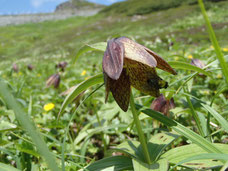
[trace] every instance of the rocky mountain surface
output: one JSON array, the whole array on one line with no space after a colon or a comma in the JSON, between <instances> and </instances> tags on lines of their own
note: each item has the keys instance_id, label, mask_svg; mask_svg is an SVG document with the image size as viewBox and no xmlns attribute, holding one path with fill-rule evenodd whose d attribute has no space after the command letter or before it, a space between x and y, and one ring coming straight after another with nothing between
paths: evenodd
<instances>
[{"instance_id":1,"label":"rocky mountain surface","mask_svg":"<svg viewBox=\"0 0 228 171\"><path fill-rule=\"evenodd\" d=\"M90 16L94 15L100 11L104 6L99 4L91 3L85 0L70 0L68 1L63 3L57 6L55 12L53 13L49 13L31 14L11 15L0 15L0 26L12 25L16 25L29 23L33 23L46 21L51 20L60 20L75 16Z\"/></svg>"}]
</instances>

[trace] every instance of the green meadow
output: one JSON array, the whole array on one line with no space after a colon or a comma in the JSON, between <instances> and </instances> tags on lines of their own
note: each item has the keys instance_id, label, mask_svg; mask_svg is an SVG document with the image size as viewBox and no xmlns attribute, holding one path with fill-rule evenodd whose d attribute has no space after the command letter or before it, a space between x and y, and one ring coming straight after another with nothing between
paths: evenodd
<instances>
[{"instance_id":1,"label":"green meadow","mask_svg":"<svg viewBox=\"0 0 228 171\"><path fill-rule=\"evenodd\" d=\"M0 170L8 171L19 170L33 171L54 170L93 170L133 170L137 171L156 170L162 171L171 170L202 170L225 171L228 167L228 64L228 1L212 2L205 2L206 12L219 44L208 30L202 11L197 1L187 1L183 3L179 1L161 1L157 4L147 0L139 1L129 0L105 8L99 13L94 16L86 17L74 17L63 20L0 27ZM102 71L102 61L108 40L123 36L127 37L157 53L175 69L178 75L173 75L157 68L157 74L169 84L168 88L159 90L164 95L166 104L160 111L155 109L152 104L156 98L132 88L133 99L126 113L118 106L111 93L105 104L105 89ZM67 62L66 67L58 65L61 62ZM174 101L174 106L169 106L170 101Z\"/></svg>"}]
</instances>

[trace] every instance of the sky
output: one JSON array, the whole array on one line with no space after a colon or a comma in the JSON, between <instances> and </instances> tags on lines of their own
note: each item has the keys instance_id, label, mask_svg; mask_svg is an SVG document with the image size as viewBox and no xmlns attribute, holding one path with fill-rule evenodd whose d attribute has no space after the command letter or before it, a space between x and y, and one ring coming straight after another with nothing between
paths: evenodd
<instances>
[{"instance_id":1,"label":"sky","mask_svg":"<svg viewBox=\"0 0 228 171\"><path fill-rule=\"evenodd\" d=\"M41 13L52 12L54 11L56 6L61 3L66 1L68 0L0 0L0 15L18 14L37 13ZM123 0L88 0L88 1L97 3L101 4L110 5L110 4Z\"/></svg>"}]
</instances>

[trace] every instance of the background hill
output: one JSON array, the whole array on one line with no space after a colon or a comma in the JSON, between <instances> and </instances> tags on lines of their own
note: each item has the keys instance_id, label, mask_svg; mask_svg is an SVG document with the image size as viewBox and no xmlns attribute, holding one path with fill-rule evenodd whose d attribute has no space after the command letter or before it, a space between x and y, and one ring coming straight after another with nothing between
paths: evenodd
<instances>
[{"instance_id":1,"label":"background hill","mask_svg":"<svg viewBox=\"0 0 228 171\"><path fill-rule=\"evenodd\" d=\"M130 15L128 16L137 15L141 15L146 14L157 11L164 10L171 8L174 8L183 5L192 5L197 4L197 0L153 0L130 0L126 0L126 1L115 3L101 10L101 13L105 13L110 15L117 14ZM205 2L216 2L223 1L225 0L205 0Z\"/></svg>"},{"instance_id":2,"label":"background hill","mask_svg":"<svg viewBox=\"0 0 228 171\"><path fill-rule=\"evenodd\" d=\"M100 9L106 6L102 5L86 1L87 0L69 0L69 1L62 3L56 7L55 13L56 12L60 12L71 11L73 12L79 10L85 10L92 9L90 10L96 9Z\"/></svg>"}]
</instances>

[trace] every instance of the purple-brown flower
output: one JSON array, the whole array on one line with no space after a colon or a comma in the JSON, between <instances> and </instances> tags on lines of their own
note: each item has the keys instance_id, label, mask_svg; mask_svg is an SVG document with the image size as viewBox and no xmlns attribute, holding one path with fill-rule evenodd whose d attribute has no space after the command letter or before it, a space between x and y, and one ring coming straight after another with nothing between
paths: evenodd
<instances>
[{"instance_id":1,"label":"purple-brown flower","mask_svg":"<svg viewBox=\"0 0 228 171\"><path fill-rule=\"evenodd\" d=\"M202 69L206 66L205 65L201 60L197 59L192 59L191 62L191 64Z\"/></svg>"},{"instance_id":2,"label":"purple-brown flower","mask_svg":"<svg viewBox=\"0 0 228 171\"><path fill-rule=\"evenodd\" d=\"M33 66L32 64L28 64L27 67L28 70L31 71L32 71L34 67Z\"/></svg>"},{"instance_id":3,"label":"purple-brown flower","mask_svg":"<svg viewBox=\"0 0 228 171\"><path fill-rule=\"evenodd\" d=\"M160 96L153 101L151 105L151 109L155 110L156 111L160 112L167 116L169 115L169 110L175 108L174 98L173 100L173 98L169 99L166 99L162 93Z\"/></svg>"},{"instance_id":4,"label":"purple-brown flower","mask_svg":"<svg viewBox=\"0 0 228 171\"><path fill-rule=\"evenodd\" d=\"M12 70L17 73L18 71L19 73L19 68L17 64L15 62L12 66Z\"/></svg>"},{"instance_id":5,"label":"purple-brown flower","mask_svg":"<svg viewBox=\"0 0 228 171\"><path fill-rule=\"evenodd\" d=\"M60 79L61 81L60 76L59 74L54 74L50 76L46 82L46 87L55 86L53 87L58 88L60 83Z\"/></svg>"},{"instance_id":6,"label":"purple-brown flower","mask_svg":"<svg viewBox=\"0 0 228 171\"><path fill-rule=\"evenodd\" d=\"M168 87L168 83L160 78L157 74L155 68L156 67L175 75L176 73L167 62L158 55L149 49L135 42L128 38L124 37L118 38L109 40L107 46L103 59L103 68L104 78L106 89L106 102L108 97L109 91L111 91L113 96L117 103L123 111L127 111L129 104L131 88L131 84L135 88L146 94L157 97L160 95L159 89Z\"/></svg>"},{"instance_id":7,"label":"purple-brown flower","mask_svg":"<svg viewBox=\"0 0 228 171\"><path fill-rule=\"evenodd\" d=\"M56 68L58 68L62 71L64 71L68 63L64 61L61 62L56 65Z\"/></svg>"}]
</instances>

